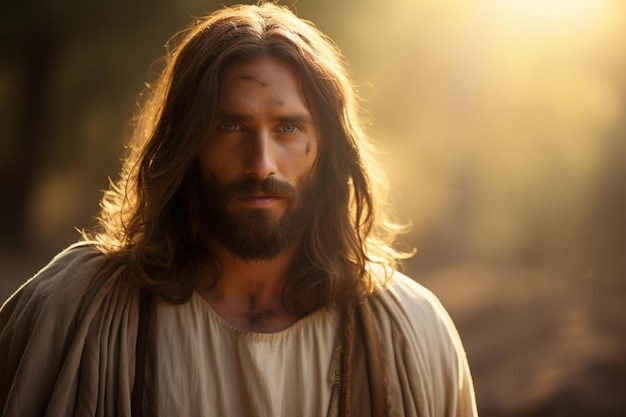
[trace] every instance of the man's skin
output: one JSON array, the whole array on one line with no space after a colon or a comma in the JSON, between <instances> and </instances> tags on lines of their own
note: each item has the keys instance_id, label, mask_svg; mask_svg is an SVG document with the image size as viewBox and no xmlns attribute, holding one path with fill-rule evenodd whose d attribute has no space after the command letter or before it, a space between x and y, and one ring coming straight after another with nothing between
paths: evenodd
<instances>
[{"instance_id":1,"label":"man's skin","mask_svg":"<svg viewBox=\"0 0 626 417\"><path fill-rule=\"evenodd\" d=\"M221 83L215 117L211 124L205 146L200 155L200 165L204 181L223 187L247 177L263 180L270 177L299 188L313 177L318 153L319 139L318 129L307 106L301 90L299 76L286 61L265 55L250 61L236 61L227 68ZM219 315L235 328L249 331L269 333L285 329L300 318L286 311L283 305L281 295L290 265L300 243L296 242L273 258L246 260L232 254L218 239L208 238L207 246L220 260L224 270L212 289L207 288L208 277L198 276L196 290ZM252 210L263 210L270 214L272 221L279 219L292 203L285 198L261 193L234 198L226 202L226 210L232 215L238 216Z\"/></svg>"}]
</instances>

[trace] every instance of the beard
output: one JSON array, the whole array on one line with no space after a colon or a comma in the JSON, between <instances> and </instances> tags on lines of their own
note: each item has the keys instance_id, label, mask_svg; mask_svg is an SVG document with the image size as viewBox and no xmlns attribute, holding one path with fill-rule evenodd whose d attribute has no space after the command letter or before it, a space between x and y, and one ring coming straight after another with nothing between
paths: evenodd
<instances>
[{"instance_id":1,"label":"beard","mask_svg":"<svg viewBox=\"0 0 626 417\"><path fill-rule=\"evenodd\" d=\"M312 219L312 182L304 180L296 187L270 177L262 181L250 178L234 182L225 187L220 187L214 184L205 184L203 200L206 229L209 235L215 237L230 253L243 260L265 260L272 259L298 242ZM279 197L288 204L282 215L277 215L270 209L244 209L235 214L228 210L228 202L234 199L260 192Z\"/></svg>"}]
</instances>

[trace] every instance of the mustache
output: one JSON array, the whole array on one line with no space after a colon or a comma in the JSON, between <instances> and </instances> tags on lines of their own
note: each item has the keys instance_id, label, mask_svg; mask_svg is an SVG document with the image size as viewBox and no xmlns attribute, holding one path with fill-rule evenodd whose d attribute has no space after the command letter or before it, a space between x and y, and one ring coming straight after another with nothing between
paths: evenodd
<instances>
[{"instance_id":1,"label":"mustache","mask_svg":"<svg viewBox=\"0 0 626 417\"><path fill-rule=\"evenodd\" d=\"M270 177L263 180L259 180L254 178L246 178L229 184L224 191L224 194L231 196L244 196L257 193L263 193L280 197L289 198L293 198L297 196L298 192L297 188L279 180Z\"/></svg>"}]
</instances>

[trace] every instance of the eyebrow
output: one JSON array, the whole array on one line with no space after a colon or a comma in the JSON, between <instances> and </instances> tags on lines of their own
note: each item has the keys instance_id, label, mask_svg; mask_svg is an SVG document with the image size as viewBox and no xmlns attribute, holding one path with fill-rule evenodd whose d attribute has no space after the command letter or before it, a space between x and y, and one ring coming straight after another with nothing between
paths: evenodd
<instances>
[{"instance_id":1,"label":"eyebrow","mask_svg":"<svg viewBox=\"0 0 626 417\"><path fill-rule=\"evenodd\" d=\"M244 121L248 121L254 119L254 117L252 114L248 114L225 110L217 110L214 116L214 119L223 120ZM310 114L305 113L301 113L297 113L280 115L275 117L275 122L291 122L308 123L312 123L313 120Z\"/></svg>"},{"instance_id":2,"label":"eyebrow","mask_svg":"<svg viewBox=\"0 0 626 417\"><path fill-rule=\"evenodd\" d=\"M217 110L214 115L214 119L227 120L240 120L245 121L254 119L252 115L223 110Z\"/></svg>"},{"instance_id":3,"label":"eyebrow","mask_svg":"<svg viewBox=\"0 0 626 417\"><path fill-rule=\"evenodd\" d=\"M312 122L312 118L310 115L306 114L294 114L290 115L287 115L279 116L275 119L280 122L293 122L306 123L310 123Z\"/></svg>"}]
</instances>

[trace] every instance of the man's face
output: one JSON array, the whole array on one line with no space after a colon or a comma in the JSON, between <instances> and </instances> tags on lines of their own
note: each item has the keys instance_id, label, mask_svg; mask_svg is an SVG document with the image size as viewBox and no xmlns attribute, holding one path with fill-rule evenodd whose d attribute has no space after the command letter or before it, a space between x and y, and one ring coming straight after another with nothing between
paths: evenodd
<instances>
[{"instance_id":1,"label":"man's face","mask_svg":"<svg viewBox=\"0 0 626 417\"><path fill-rule=\"evenodd\" d=\"M271 259L297 242L310 218L313 174L319 143L318 130L302 95L299 76L287 62L269 55L250 61L237 61L226 68L220 88L215 115L211 123L208 138L199 159L206 190L205 200L206 216L209 232L234 255L244 259Z\"/></svg>"}]
</instances>

